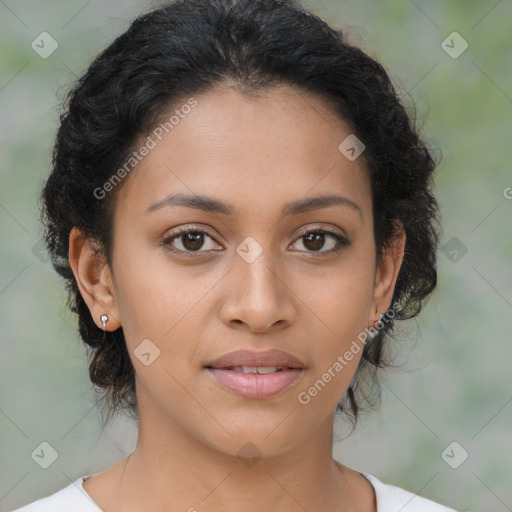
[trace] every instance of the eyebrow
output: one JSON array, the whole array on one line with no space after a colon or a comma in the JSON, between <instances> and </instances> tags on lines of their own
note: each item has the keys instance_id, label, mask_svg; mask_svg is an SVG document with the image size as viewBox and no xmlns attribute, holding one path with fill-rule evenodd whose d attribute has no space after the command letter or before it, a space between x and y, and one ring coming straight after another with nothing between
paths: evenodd
<instances>
[{"instance_id":1,"label":"eyebrow","mask_svg":"<svg viewBox=\"0 0 512 512\"><path fill-rule=\"evenodd\" d=\"M217 213L227 215L233 215L236 210L232 204L215 198L196 194L190 195L179 193L169 195L160 201L153 204L146 209L144 213L149 213L165 207L178 207L180 206L199 210L211 213ZM281 216L297 215L309 211L324 208L335 205L339 205L348 207L359 213L363 221L362 211L359 205L352 200L344 196L333 194L304 198L287 203L282 207Z\"/></svg>"}]
</instances>

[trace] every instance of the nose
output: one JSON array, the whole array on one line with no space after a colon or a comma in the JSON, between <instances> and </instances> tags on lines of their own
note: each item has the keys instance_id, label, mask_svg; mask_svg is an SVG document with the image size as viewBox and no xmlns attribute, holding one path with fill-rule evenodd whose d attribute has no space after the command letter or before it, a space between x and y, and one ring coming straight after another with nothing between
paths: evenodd
<instances>
[{"instance_id":1,"label":"nose","mask_svg":"<svg viewBox=\"0 0 512 512\"><path fill-rule=\"evenodd\" d=\"M254 333L267 333L282 329L292 324L297 313L295 298L291 283L287 282L286 273L273 270L270 259L270 251L264 251L257 259L249 263L235 255L234 267L229 274L229 282L228 291L221 309L221 318L226 325L232 328L246 329Z\"/></svg>"}]
</instances>

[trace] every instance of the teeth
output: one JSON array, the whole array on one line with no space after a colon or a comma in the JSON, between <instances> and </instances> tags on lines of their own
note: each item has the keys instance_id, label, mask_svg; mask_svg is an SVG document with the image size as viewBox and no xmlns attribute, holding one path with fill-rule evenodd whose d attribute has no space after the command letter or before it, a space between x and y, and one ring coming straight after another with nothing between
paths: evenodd
<instances>
[{"instance_id":1,"label":"teeth","mask_svg":"<svg viewBox=\"0 0 512 512\"><path fill-rule=\"evenodd\" d=\"M270 366L272 367L258 367L257 369L257 373L260 374L267 374L276 372L278 369L278 367L274 366Z\"/></svg>"},{"instance_id":2,"label":"teeth","mask_svg":"<svg viewBox=\"0 0 512 512\"><path fill-rule=\"evenodd\" d=\"M273 373L277 371L282 371L282 367L275 366L263 367L253 367L244 366L240 367L234 367L233 370L238 372L247 373L251 373L266 374Z\"/></svg>"}]
</instances>

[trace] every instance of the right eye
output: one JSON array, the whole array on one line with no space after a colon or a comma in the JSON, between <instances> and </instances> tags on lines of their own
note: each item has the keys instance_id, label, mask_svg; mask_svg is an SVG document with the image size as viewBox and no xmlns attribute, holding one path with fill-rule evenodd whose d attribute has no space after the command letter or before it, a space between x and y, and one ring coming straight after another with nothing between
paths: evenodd
<instances>
[{"instance_id":1,"label":"right eye","mask_svg":"<svg viewBox=\"0 0 512 512\"><path fill-rule=\"evenodd\" d=\"M163 241L163 245L169 248L170 250L181 253L190 254L196 252L206 252L210 250L218 250L219 245L212 244L212 247L202 250L201 250L204 246L206 237L215 242L213 236L204 229L186 227L184 228L178 228L177 233L165 238Z\"/></svg>"}]
</instances>

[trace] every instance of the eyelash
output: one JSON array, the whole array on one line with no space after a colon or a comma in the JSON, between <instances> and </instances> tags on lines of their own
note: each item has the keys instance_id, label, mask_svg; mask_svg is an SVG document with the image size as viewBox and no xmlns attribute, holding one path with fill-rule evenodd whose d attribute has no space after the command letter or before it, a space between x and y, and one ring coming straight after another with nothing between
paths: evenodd
<instances>
[{"instance_id":1,"label":"eyelash","mask_svg":"<svg viewBox=\"0 0 512 512\"><path fill-rule=\"evenodd\" d=\"M296 240L303 238L312 233L328 235L336 241L336 245L334 248L327 251L305 251L307 253L313 254L318 257L322 257L333 253L337 253L340 248L350 246L351 242L345 237L335 232L324 229L319 228L315 229L311 229L300 234ZM186 251L179 249L167 247L176 239L177 239L184 235L191 233L206 235L216 242L215 238L207 231L201 228L190 228L184 227L182 228L178 228L178 232L169 237L165 238L162 243L171 251L190 257L196 257L196 253L207 252L209 251ZM303 251L296 251L299 252L305 252Z\"/></svg>"}]
</instances>

